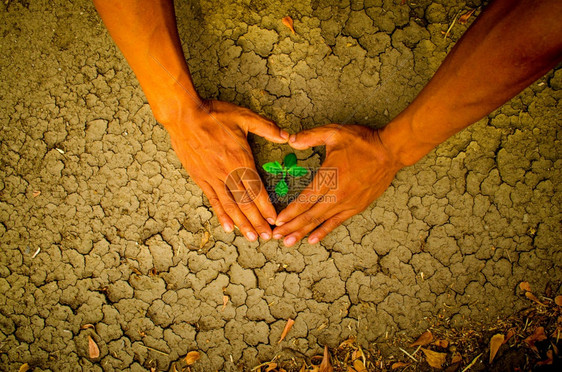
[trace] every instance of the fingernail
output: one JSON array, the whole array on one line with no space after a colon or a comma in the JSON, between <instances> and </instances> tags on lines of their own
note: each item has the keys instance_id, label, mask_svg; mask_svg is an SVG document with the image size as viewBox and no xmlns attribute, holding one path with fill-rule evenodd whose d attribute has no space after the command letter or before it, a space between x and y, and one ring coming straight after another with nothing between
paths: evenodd
<instances>
[{"instance_id":1,"label":"fingernail","mask_svg":"<svg viewBox=\"0 0 562 372\"><path fill-rule=\"evenodd\" d=\"M223 229L228 233L232 232L233 231L233 227L230 223L226 223L223 225Z\"/></svg>"},{"instance_id":2,"label":"fingernail","mask_svg":"<svg viewBox=\"0 0 562 372\"><path fill-rule=\"evenodd\" d=\"M246 235L248 239L248 240L253 241L255 241L257 238L256 234L252 232L248 232Z\"/></svg>"},{"instance_id":3,"label":"fingernail","mask_svg":"<svg viewBox=\"0 0 562 372\"><path fill-rule=\"evenodd\" d=\"M281 226L286 222L281 221L276 221L276 226Z\"/></svg>"},{"instance_id":4,"label":"fingernail","mask_svg":"<svg viewBox=\"0 0 562 372\"><path fill-rule=\"evenodd\" d=\"M319 239L317 237L313 237L309 239L309 243L311 244L315 244L319 242Z\"/></svg>"},{"instance_id":5,"label":"fingernail","mask_svg":"<svg viewBox=\"0 0 562 372\"><path fill-rule=\"evenodd\" d=\"M270 225L274 225L275 224L275 220L272 218L267 218L267 220Z\"/></svg>"},{"instance_id":6,"label":"fingernail","mask_svg":"<svg viewBox=\"0 0 562 372\"><path fill-rule=\"evenodd\" d=\"M263 238L261 239L269 240L271 237L269 233L264 233L266 232L262 233L259 235Z\"/></svg>"},{"instance_id":7,"label":"fingernail","mask_svg":"<svg viewBox=\"0 0 562 372\"><path fill-rule=\"evenodd\" d=\"M283 238L283 235L279 234L274 234L273 237L274 239L278 240Z\"/></svg>"},{"instance_id":8,"label":"fingernail","mask_svg":"<svg viewBox=\"0 0 562 372\"><path fill-rule=\"evenodd\" d=\"M284 240L284 244L287 246L291 246L292 245L296 242L296 238L292 236L290 237L289 237Z\"/></svg>"},{"instance_id":9,"label":"fingernail","mask_svg":"<svg viewBox=\"0 0 562 372\"><path fill-rule=\"evenodd\" d=\"M286 131L285 130L281 130L280 132L280 136L284 139L286 140L288 139L290 134Z\"/></svg>"},{"instance_id":10,"label":"fingernail","mask_svg":"<svg viewBox=\"0 0 562 372\"><path fill-rule=\"evenodd\" d=\"M297 135L294 134L290 135L289 140L289 142L295 142L296 140L296 136Z\"/></svg>"}]
</instances>

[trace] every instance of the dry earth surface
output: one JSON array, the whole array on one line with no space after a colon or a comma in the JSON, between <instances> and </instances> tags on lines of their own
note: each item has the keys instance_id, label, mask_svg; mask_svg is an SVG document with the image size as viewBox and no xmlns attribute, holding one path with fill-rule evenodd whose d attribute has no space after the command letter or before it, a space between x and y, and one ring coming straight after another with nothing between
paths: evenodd
<instances>
[{"instance_id":1,"label":"dry earth surface","mask_svg":"<svg viewBox=\"0 0 562 372\"><path fill-rule=\"evenodd\" d=\"M284 358L311 356L354 335L365 348L398 337L413 339L437 322L453 327L469 327L474 323L489 324L528 305L515 287L525 279L541 292L550 280L556 293L560 293L562 253L561 124L562 70L555 69L491 115L447 141L414 166L401 171L385 194L364 212L347 221L317 246L301 243L290 249L276 241L249 243L239 235L224 233L200 189L189 178L172 151L166 131L155 121L135 77L113 43L90 2L8 0L0 5L0 317L0 370L13 371L26 362L38 371L123 371L167 370L190 350L199 350L202 355L192 371L233 370L252 367L281 353ZM376 0L344 1L276 1L178 0L176 6L180 33L196 86L204 97L235 102L267 116L291 132L331 122L383 126L412 100L468 26L456 23L446 39L443 34L458 14L481 6L481 1ZM281 159L290 149L252 137L257 164ZM313 167L322 163L322 148L297 153L300 163ZM88 357L88 335L99 345L101 356L93 360ZM296 319L293 328L280 346L277 342L288 318ZM280 20L287 15L294 19L295 35Z\"/></svg>"}]
</instances>

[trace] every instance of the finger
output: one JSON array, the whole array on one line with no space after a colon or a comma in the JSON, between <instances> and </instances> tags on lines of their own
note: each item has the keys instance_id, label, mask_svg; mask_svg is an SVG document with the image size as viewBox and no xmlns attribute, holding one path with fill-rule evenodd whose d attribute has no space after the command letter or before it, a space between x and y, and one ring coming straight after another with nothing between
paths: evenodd
<instances>
[{"instance_id":1,"label":"finger","mask_svg":"<svg viewBox=\"0 0 562 372\"><path fill-rule=\"evenodd\" d=\"M247 176L254 172L248 168L235 172L233 172L227 177L226 184L238 205L239 208L262 238L268 241L271 237L271 229L268 222L266 222L257 206L254 202L256 198L255 192L245 187L243 179L257 177L257 172L255 176ZM250 186L255 189L255 187L250 181ZM250 236L246 236L251 240L256 240L250 238Z\"/></svg>"},{"instance_id":2,"label":"finger","mask_svg":"<svg viewBox=\"0 0 562 372\"><path fill-rule=\"evenodd\" d=\"M346 220L355 214L352 212L341 212L328 219L312 232L308 238L309 244L315 244L323 239L332 231Z\"/></svg>"},{"instance_id":3,"label":"finger","mask_svg":"<svg viewBox=\"0 0 562 372\"><path fill-rule=\"evenodd\" d=\"M247 219L245 214L241 210L235 200L233 195L227 189L223 183L221 187L219 186L214 189L222 206L224 210L228 215L246 238L251 241L255 241L257 237L256 231L255 231L251 222Z\"/></svg>"},{"instance_id":4,"label":"finger","mask_svg":"<svg viewBox=\"0 0 562 372\"><path fill-rule=\"evenodd\" d=\"M277 214L269 198L267 191L264 186L256 171L248 168L244 172L240 177L249 196L250 201L253 201L260 213L267 221L270 225L274 225L277 217Z\"/></svg>"},{"instance_id":5,"label":"finger","mask_svg":"<svg viewBox=\"0 0 562 372\"><path fill-rule=\"evenodd\" d=\"M311 183L298 195L297 199L287 206L278 216L276 220L276 226L282 226L287 222L292 220L301 214L313 207L315 203L321 202L324 196L330 189L328 185L325 182L321 182L317 174Z\"/></svg>"},{"instance_id":6,"label":"finger","mask_svg":"<svg viewBox=\"0 0 562 372\"><path fill-rule=\"evenodd\" d=\"M273 122L264 118L259 115L255 114L250 117L247 121L248 127L248 131L258 135L272 142L279 143L286 143L289 138L289 133L286 131L280 128Z\"/></svg>"},{"instance_id":7,"label":"finger","mask_svg":"<svg viewBox=\"0 0 562 372\"><path fill-rule=\"evenodd\" d=\"M226 212L221 203L216 193L212 187L207 183L202 183L201 187L203 191L207 197L219 220L219 222L225 231L228 233L232 232L234 228L234 222Z\"/></svg>"},{"instance_id":8,"label":"finger","mask_svg":"<svg viewBox=\"0 0 562 372\"><path fill-rule=\"evenodd\" d=\"M321 224L327 219L333 216L330 212L330 208L327 204L321 203L317 203L310 209L285 225L274 230L274 235L280 233L284 235L284 245L288 247L292 246Z\"/></svg>"},{"instance_id":9,"label":"finger","mask_svg":"<svg viewBox=\"0 0 562 372\"><path fill-rule=\"evenodd\" d=\"M289 145L296 149L303 150L315 146L319 146L328 144L334 135L340 130L341 126L333 124L330 124L307 130L302 131L296 134L292 134L289 138Z\"/></svg>"}]
</instances>

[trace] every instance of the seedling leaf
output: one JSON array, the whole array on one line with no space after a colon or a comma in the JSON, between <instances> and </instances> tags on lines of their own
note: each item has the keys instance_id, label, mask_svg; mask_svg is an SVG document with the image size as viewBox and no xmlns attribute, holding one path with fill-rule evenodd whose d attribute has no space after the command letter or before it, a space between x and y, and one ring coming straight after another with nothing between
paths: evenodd
<instances>
[{"instance_id":1,"label":"seedling leaf","mask_svg":"<svg viewBox=\"0 0 562 372\"><path fill-rule=\"evenodd\" d=\"M288 172L291 176L296 177L300 177L305 175L309 172L308 171L306 168L295 165L294 166L288 169Z\"/></svg>"},{"instance_id":2,"label":"seedling leaf","mask_svg":"<svg viewBox=\"0 0 562 372\"><path fill-rule=\"evenodd\" d=\"M276 184L275 191L278 196L285 196L288 192L288 186L285 180L283 179Z\"/></svg>"},{"instance_id":3,"label":"seedling leaf","mask_svg":"<svg viewBox=\"0 0 562 372\"><path fill-rule=\"evenodd\" d=\"M290 153L286 155L284 159L283 164L286 168L290 168L296 165L297 163L297 158L295 154L294 153Z\"/></svg>"},{"instance_id":4,"label":"seedling leaf","mask_svg":"<svg viewBox=\"0 0 562 372\"><path fill-rule=\"evenodd\" d=\"M265 171L271 174L277 175L283 172L283 168L279 162L277 161L274 162L271 162L267 163L262 166Z\"/></svg>"}]
</instances>

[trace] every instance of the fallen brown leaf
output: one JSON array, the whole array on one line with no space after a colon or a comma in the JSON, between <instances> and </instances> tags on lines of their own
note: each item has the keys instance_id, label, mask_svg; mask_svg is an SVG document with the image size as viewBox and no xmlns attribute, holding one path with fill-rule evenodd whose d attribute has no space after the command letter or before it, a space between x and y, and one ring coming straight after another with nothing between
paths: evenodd
<instances>
[{"instance_id":1,"label":"fallen brown leaf","mask_svg":"<svg viewBox=\"0 0 562 372\"><path fill-rule=\"evenodd\" d=\"M85 329L94 328L94 325L92 324L85 324L80 327L81 329Z\"/></svg>"},{"instance_id":2,"label":"fallen brown leaf","mask_svg":"<svg viewBox=\"0 0 562 372\"><path fill-rule=\"evenodd\" d=\"M293 21L291 17L287 16L282 19L282 23L291 30L294 35L295 33L294 27L293 25Z\"/></svg>"},{"instance_id":3,"label":"fallen brown leaf","mask_svg":"<svg viewBox=\"0 0 562 372\"><path fill-rule=\"evenodd\" d=\"M542 361L537 362L536 365L552 365L553 363L553 350L548 350L546 354L547 359Z\"/></svg>"},{"instance_id":4,"label":"fallen brown leaf","mask_svg":"<svg viewBox=\"0 0 562 372\"><path fill-rule=\"evenodd\" d=\"M353 336L349 338L341 343L338 347L339 348L341 348L345 346L352 346L355 342L356 339Z\"/></svg>"},{"instance_id":5,"label":"fallen brown leaf","mask_svg":"<svg viewBox=\"0 0 562 372\"><path fill-rule=\"evenodd\" d=\"M288 333L292 327L294 323L294 320L290 318L289 318L280 337L280 339L277 343L281 343Z\"/></svg>"},{"instance_id":6,"label":"fallen brown leaf","mask_svg":"<svg viewBox=\"0 0 562 372\"><path fill-rule=\"evenodd\" d=\"M367 372L367 369L364 364L360 359L358 359L353 362L353 366L356 371L357 372Z\"/></svg>"},{"instance_id":7,"label":"fallen brown leaf","mask_svg":"<svg viewBox=\"0 0 562 372\"><path fill-rule=\"evenodd\" d=\"M420 336L419 337L416 341L409 345L409 347L420 346L424 346L428 344L433 340L433 336L431 332L432 331L426 331Z\"/></svg>"},{"instance_id":8,"label":"fallen brown leaf","mask_svg":"<svg viewBox=\"0 0 562 372\"><path fill-rule=\"evenodd\" d=\"M451 364L455 364L460 362L462 361L462 357L460 353L456 352L452 357Z\"/></svg>"},{"instance_id":9,"label":"fallen brown leaf","mask_svg":"<svg viewBox=\"0 0 562 372\"><path fill-rule=\"evenodd\" d=\"M41 194L41 191L37 190L38 191L34 191L32 195L33 195L34 198L37 197Z\"/></svg>"},{"instance_id":10,"label":"fallen brown leaf","mask_svg":"<svg viewBox=\"0 0 562 372\"><path fill-rule=\"evenodd\" d=\"M490 340L490 344L489 342L490 348L489 363L491 364L496 354L500 347L503 343L505 338L503 334L495 334Z\"/></svg>"},{"instance_id":11,"label":"fallen brown leaf","mask_svg":"<svg viewBox=\"0 0 562 372\"><path fill-rule=\"evenodd\" d=\"M503 342L503 344L507 343L509 339L515 335L515 333L513 329L509 329Z\"/></svg>"},{"instance_id":12,"label":"fallen brown leaf","mask_svg":"<svg viewBox=\"0 0 562 372\"><path fill-rule=\"evenodd\" d=\"M278 364L273 362L268 364L266 369L265 372L270 372L276 369Z\"/></svg>"},{"instance_id":13,"label":"fallen brown leaf","mask_svg":"<svg viewBox=\"0 0 562 372\"><path fill-rule=\"evenodd\" d=\"M547 339L547 336L545 335L544 328L542 327L537 327L532 335L529 336L523 340L524 342L528 344L530 348L536 352L538 352L538 350L535 345L536 342L542 341Z\"/></svg>"},{"instance_id":14,"label":"fallen brown leaf","mask_svg":"<svg viewBox=\"0 0 562 372\"><path fill-rule=\"evenodd\" d=\"M229 301L229 297L227 295L223 295L223 306L221 310L222 311L224 311Z\"/></svg>"},{"instance_id":15,"label":"fallen brown leaf","mask_svg":"<svg viewBox=\"0 0 562 372\"><path fill-rule=\"evenodd\" d=\"M91 336L88 336L89 352L89 356L91 359L95 359L99 357L100 353L99 349L97 345Z\"/></svg>"},{"instance_id":16,"label":"fallen brown leaf","mask_svg":"<svg viewBox=\"0 0 562 372\"><path fill-rule=\"evenodd\" d=\"M30 365L29 367L28 363L24 363L24 364L20 366L19 371L20 372L25 372L29 370L30 370Z\"/></svg>"},{"instance_id":17,"label":"fallen brown leaf","mask_svg":"<svg viewBox=\"0 0 562 372\"><path fill-rule=\"evenodd\" d=\"M560 296L556 296L554 300L556 304L557 305L562 307L562 295L558 295Z\"/></svg>"},{"instance_id":18,"label":"fallen brown leaf","mask_svg":"<svg viewBox=\"0 0 562 372\"><path fill-rule=\"evenodd\" d=\"M155 367L151 367L150 370L152 372L156 372L156 368Z\"/></svg>"},{"instance_id":19,"label":"fallen brown leaf","mask_svg":"<svg viewBox=\"0 0 562 372\"><path fill-rule=\"evenodd\" d=\"M406 367L410 365L410 363L400 362L396 362L392 364L391 368L392 370L403 367Z\"/></svg>"},{"instance_id":20,"label":"fallen brown leaf","mask_svg":"<svg viewBox=\"0 0 562 372\"><path fill-rule=\"evenodd\" d=\"M197 351L190 351L192 352L188 352L185 358L186 363L188 366L193 364L198 360L200 359L200 353Z\"/></svg>"},{"instance_id":21,"label":"fallen brown leaf","mask_svg":"<svg viewBox=\"0 0 562 372\"><path fill-rule=\"evenodd\" d=\"M462 24L466 24L469 19L471 16L476 10L477 9L473 9L463 14L459 19L459 23Z\"/></svg>"},{"instance_id":22,"label":"fallen brown leaf","mask_svg":"<svg viewBox=\"0 0 562 372\"><path fill-rule=\"evenodd\" d=\"M525 296L529 299L539 304L544 306L544 305L533 293L529 292L525 292Z\"/></svg>"},{"instance_id":23,"label":"fallen brown leaf","mask_svg":"<svg viewBox=\"0 0 562 372\"><path fill-rule=\"evenodd\" d=\"M520 289L524 291L531 291L531 287L529 282L524 281L519 284Z\"/></svg>"},{"instance_id":24,"label":"fallen brown leaf","mask_svg":"<svg viewBox=\"0 0 562 372\"><path fill-rule=\"evenodd\" d=\"M446 349L449 345L449 341L444 339L437 339L433 344L441 348Z\"/></svg>"},{"instance_id":25,"label":"fallen brown leaf","mask_svg":"<svg viewBox=\"0 0 562 372\"><path fill-rule=\"evenodd\" d=\"M325 345L324 352L324 353L322 361L319 367L319 372L333 372L333 368L330 362L330 358L327 345L326 347Z\"/></svg>"},{"instance_id":26,"label":"fallen brown leaf","mask_svg":"<svg viewBox=\"0 0 562 372\"><path fill-rule=\"evenodd\" d=\"M422 348L421 349L426 356L426 360L431 367L440 369L445 361L446 359L446 354L444 353L436 352L428 349Z\"/></svg>"},{"instance_id":27,"label":"fallen brown leaf","mask_svg":"<svg viewBox=\"0 0 562 372\"><path fill-rule=\"evenodd\" d=\"M210 237L210 233L207 231L205 231L202 236L199 249L202 249L208 242Z\"/></svg>"}]
</instances>

